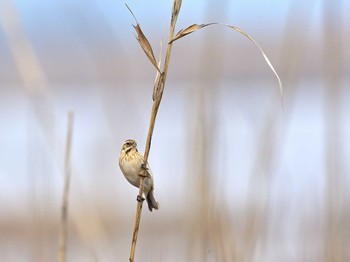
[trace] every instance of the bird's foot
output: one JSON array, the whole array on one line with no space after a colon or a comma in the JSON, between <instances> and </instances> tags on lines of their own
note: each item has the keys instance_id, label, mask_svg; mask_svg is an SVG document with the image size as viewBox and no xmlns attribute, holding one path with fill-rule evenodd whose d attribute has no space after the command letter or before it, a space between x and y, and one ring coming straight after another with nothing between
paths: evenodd
<instances>
[{"instance_id":1,"label":"bird's foot","mask_svg":"<svg viewBox=\"0 0 350 262\"><path fill-rule=\"evenodd\" d=\"M147 164L143 163L141 165L141 169L144 171L141 171L138 175L141 177L145 177L145 178L150 176L149 173L149 167L148 169Z\"/></svg>"},{"instance_id":2,"label":"bird's foot","mask_svg":"<svg viewBox=\"0 0 350 262\"><path fill-rule=\"evenodd\" d=\"M141 167L142 169L146 171L148 171L148 169L147 164L143 163L142 162Z\"/></svg>"},{"instance_id":3,"label":"bird's foot","mask_svg":"<svg viewBox=\"0 0 350 262\"><path fill-rule=\"evenodd\" d=\"M142 197L143 196L137 195L137 199L135 199L139 202L142 202L146 199Z\"/></svg>"}]
</instances>

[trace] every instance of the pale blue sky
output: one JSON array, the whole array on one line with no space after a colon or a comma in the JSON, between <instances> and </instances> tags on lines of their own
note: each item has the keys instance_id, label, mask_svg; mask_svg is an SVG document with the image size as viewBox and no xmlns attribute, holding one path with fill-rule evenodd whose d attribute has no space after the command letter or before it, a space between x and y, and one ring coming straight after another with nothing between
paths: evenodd
<instances>
[{"instance_id":1,"label":"pale blue sky","mask_svg":"<svg viewBox=\"0 0 350 262\"><path fill-rule=\"evenodd\" d=\"M105 0L101 1L84 1L80 0L70 1L59 1L55 0L49 1L31 1L21 0L16 2L25 24L33 29L49 30L52 25L56 28L61 26L65 27L69 25L71 17L78 11L76 18L78 22L81 16L98 21L102 18L109 22L116 30L128 29L125 24L133 22L133 19L126 8L125 3L129 5L134 12L140 23L144 25L159 25L167 24L169 19L169 15L171 11L172 1L109 1ZM190 23L203 23L215 21L220 22L225 22L238 25L251 27L256 26L258 27L264 25L282 27L287 17L289 8L297 3L290 0L280 1L259 1L255 0L247 1L206 1L192 0L183 2L179 20L179 26ZM320 1L312 1L305 3L298 1L299 9L309 9L309 16L318 18Z\"/></svg>"}]
</instances>

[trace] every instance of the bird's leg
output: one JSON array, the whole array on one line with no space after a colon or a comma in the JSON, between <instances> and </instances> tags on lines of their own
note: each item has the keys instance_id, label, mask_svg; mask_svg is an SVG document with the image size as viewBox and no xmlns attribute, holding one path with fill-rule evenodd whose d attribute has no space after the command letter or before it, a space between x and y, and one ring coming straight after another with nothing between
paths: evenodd
<instances>
[{"instance_id":1,"label":"bird's leg","mask_svg":"<svg viewBox=\"0 0 350 262\"><path fill-rule=\"evenodd\" d=\"M141 165L141 169L144 171L141 171L138 175L141 177L147 177L151 176L149 174L149 167L148 169L147 164L143 163Z\"/></svg>"},{"instance_id":2,"label":"bird's leg","mask_svg":"<svg viewBox=\"0 0 350 262\"><path fill-rule=\"evenodd\" d=\"M141 164L141 168L144 170L142 171L137 175L140 177L140 182L144 180L144 178L146 178L148 174L147 169L147 167L145 167L145 164ZM137 195L137 200L138 202L142 202L146 199L141 196L143 195ZM142 178L143 176L143 180Z\"/></svg>"},{"instance_id":3,"label":"bird's leg","mask_svg":"<svg viewBox=\"0 0 350 262\"><path fill-rule=\"evenodd\" d=\"M142 178L142 177L145 178L149 177L149 170L147 166L147 164L143 163L142 162L141 167L142 171L137 175ZM141 196L139 194L137 197L137 201L140 202L142 202L146 199Z\"/></svg>"}]
</instances>

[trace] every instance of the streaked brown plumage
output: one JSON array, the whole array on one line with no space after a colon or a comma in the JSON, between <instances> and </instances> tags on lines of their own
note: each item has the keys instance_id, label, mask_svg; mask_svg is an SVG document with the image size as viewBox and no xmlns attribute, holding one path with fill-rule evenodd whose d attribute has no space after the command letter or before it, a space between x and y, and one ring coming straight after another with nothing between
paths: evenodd
<instances>
[{"instance_id":1,"label":"streaked brown plumage","mask_svg":"<svg viewBox=\"0 0 350 262\"><path fill-rule=\"evenodd\" d=\"M144 159L142 155L138 152L137 148L137 144L135 140L128 139L124 143L122 147L120 156L119 161L119 165L122 172L127 180L133 185L138 188L140 184L140 179L139 175L143 170L142 166ZM146 169L150 176L144 179L144 194L146 198L148 205L149 210L152 211L153 208L158 209L160 204L155 200L154 193L154 183L152 173L150 169L148 162L146 168Z\"/></svg>"}]
</instances>

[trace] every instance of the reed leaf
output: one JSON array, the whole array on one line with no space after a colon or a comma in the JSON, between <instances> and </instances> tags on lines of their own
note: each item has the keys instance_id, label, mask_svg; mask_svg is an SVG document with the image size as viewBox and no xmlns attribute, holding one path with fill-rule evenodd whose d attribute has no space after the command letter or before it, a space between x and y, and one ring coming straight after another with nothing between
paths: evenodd
<instances>
[{"instance_id":1,"label":"reed leaf","mask_svg":"<svg viewBox=\"0 0 350 262\"><path fill-rule=\"evenodd\" d=\"M146 55L150 61L152 63L159 73L161 73L160 68L159 68L156 60L154 54L152 47L142 30L140 25L137 20L131 9L130 9L127 4L126 7L127 7L134 18L136 22L136 25L133 25L134 28L137 34L136 40L137 39L141 47Z\"/></svg>"},{"instance_id":2,"label":"reed leaf","mask_svg":"<svg viewBox=\"0 0 350 262\"><path fill-rule=\"evenodd\" d=\"M283 105L283 87L282 82L278 74L267 56L261 47L251 36L241 29L235 26L230 25L226 24L213 23L209 23L207 24L203 24L197 25L199 24L193 24L186 28L179 31L175 36L169 43L172 43L177 40L187 35L195 32L205 27L212 25L223 25L230 28L236 30L234 31L238 32L247 38L258 48L265 60L265 61L270 68L271 70L274 74L278 81L280 93L282 101L282 107Z\"/></svg>"},{"instance_id":3,"label":"reed leaf","mask_svg":"<svg viewBox=\"0 0 350 262\"><path fill-rule=\"evenodd\" d=\"M241 29L235 26L234 26L226 24L224 25L232 29L233 29L241 34L250 40L259 50L263 56L265 60L265 61L272 71L277 79L279 84L279 88L282 101L282 106L283 104L283 89L282 82L278 74L267 56L260 45L254 40L251 36Z\"/></svg>"},{"instance_id":4,"label":"reed leaf","mask_svg":"<svg viewBox=\"0 0 350 262\"><path fill-rule=\"evenodd\" d=\"M197 31L205 27L217 23L211 23L207 24L203 24L197 25L199 24L193 24L186 28L179 31L176 35L170 42L171 43L187 35Z\"/></svg>"}]
</instances>

